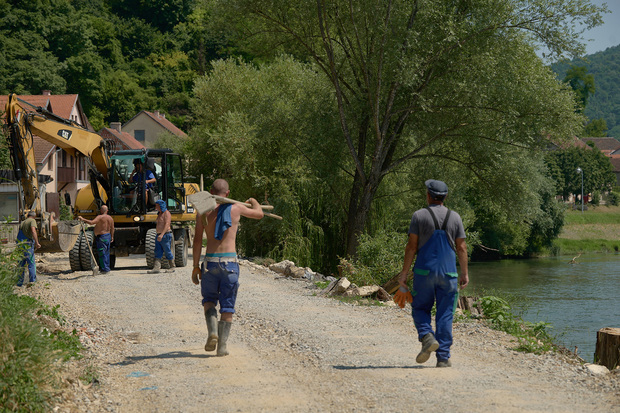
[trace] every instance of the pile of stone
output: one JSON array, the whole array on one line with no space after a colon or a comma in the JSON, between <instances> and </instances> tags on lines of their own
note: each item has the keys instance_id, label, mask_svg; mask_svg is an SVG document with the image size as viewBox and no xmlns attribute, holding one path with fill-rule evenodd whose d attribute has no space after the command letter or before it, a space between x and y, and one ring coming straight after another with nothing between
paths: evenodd
<instances>
[{"instance_id":1,"label":"pile of stone","mask_svg":"<svg viewBox=\"0 0 620 413\"><path fill-rule=\"evenodd\" d=\"M334 277L326 277L319 273L315 272L308 267L297 267L294 262L289 260L285 260L278 263L275 263L268 266L269 269L277 274L288 277L298 279L305 279L309 281L325 281L325 280Z\"/></svg>"},{"instance_id":2,"label":"pile of stone","mask_svg":"<svg viewBox=\"0 0 620 413\"><path fill-rule=\"evenodd\" d=\"M381 287L376 285L364 286L360 287L351 283L346 277L342 277L334 280L321 292L321 295L330 296L338 295L345 297L370 297L385 302L392 301L392 296L385 290Z\"/></svg>"}]
</instances>

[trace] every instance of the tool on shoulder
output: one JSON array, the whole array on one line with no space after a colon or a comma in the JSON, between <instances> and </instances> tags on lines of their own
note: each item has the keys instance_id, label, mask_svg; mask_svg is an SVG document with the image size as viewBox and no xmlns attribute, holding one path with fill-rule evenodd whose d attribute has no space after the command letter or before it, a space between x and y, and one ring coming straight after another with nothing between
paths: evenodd
<instances>
[{"instance_id":1,"label":"tool on shoulder","mask_svg":"<svg viewBox=\"0 0 620 413\"><path fill-rule=\"evenodd\" d=\"M393 298L394 302L398 304L400 308L404 308L407 302L411 304L413 300L413 296L409 290L401 286L395 294Z\"/></svg>"},{"instance_id":2,"label":"tool on shoulder","mask_svg":"<svg viewBox=\"0 0 620 413\"><path fill-rule=\"evenodd\" d=\"M193 205L197 212L203 216L203 224L206 225L204 214L214 210L217 206L217 204L234 203L239 203L251 208L251 204L216 195L214 195L206 191L200 191L187 197L188 201ZM272 213L264 212L264 215L276 219L282 220L282 217ZM260 205L262 210L273 210L273 205Z\"/></svg>"},{"instance_id":3,"label":"tool on shoulder","mask_svg":"<svg viewBox=\"0 0 620 413\"><path fill-rule=\"evenodd\" d=\"M98 275L99 271L99 270L90 242L90 241L85 230L85 226L84 223L80 223L82 232L83 232L84 240L87 244L91 255L91 265L92 275L94 276Z\"/></svg>"}]
</instances>

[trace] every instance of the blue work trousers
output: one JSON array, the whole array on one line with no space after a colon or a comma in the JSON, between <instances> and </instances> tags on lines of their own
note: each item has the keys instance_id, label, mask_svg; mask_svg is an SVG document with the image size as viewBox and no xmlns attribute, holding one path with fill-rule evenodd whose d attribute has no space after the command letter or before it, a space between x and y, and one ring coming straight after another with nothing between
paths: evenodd
<instances>
[{"instance_id":1,"label":"blue work trousers","mask_svg":"<svg viewBox=\"0 0 620 413\"><path fill-rule=\"evenodd\" d=\"M169 233L164 234L161 241L158 241L159 234L157 235L155 243L155 248L154 255L155 259L161 259L165 254L166 260L173 260L174 258L173 254L171 250L171 246L173 237L171 232L167 232Z\"/></svg>"},{"instance_id":2,"label":"blue work trousers","mask_svg":"<svg viewBox=\"0 0 620 413\"><path fill-rule=\"evenodd\" d=\"M98 252L99 262L99 266L102 272L110 272L110 254L111 234L108 233L95 236L96 246Z\"/></svg>"},{"instance_id":3,"label":"blue work trousers","mask_svg":"<svg viewBox=\"0 0 620 413\"><path fill-rule=\"evenodd\" d=\"M415 326L418 332L418 338L421 340L427 333L433 333L436 339L439 343L439 348L436 353L437 359L442 360L446 360L450 358L450 348L453 342L452 329L453 316L458 296L458 278L453 276L436 273L430 273L426 275L414 274L413 288L414 294L412 305L412 314ZM435 321L436 331L433 331L431 324L431 310L436 301L436 319Z\"/></svg>"},{"instance_id":4,"label":"blue work trousers","mask_svg":"<svg viewBox=\"0 0 620 413\"><path fill-rule=\"evenodd\" d=\"M18 233L17 239L19 243L19 247L23 252L23 258L20 262L21 269L19 278L17 286L22 286L24 281L24 272L26 265L29 273L29 282L32 283L36 282L36 267L34 255L34 249L35 244L34 240L27 238L24 234L20 229Z\"/></svg>"}]
</instances>

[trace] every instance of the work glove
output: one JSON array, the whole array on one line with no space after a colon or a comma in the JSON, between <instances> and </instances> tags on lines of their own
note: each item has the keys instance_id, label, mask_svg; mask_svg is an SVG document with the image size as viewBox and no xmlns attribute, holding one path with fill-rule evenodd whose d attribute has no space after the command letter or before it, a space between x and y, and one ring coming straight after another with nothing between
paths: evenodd
<instances>
[{"instance_id":1,"label":"work glove","mask_svg":"<svg viewBox=\"0 0 620 413\"><path fill-rule=\"evenodd\" d=\"M401 286L394 296L393 301L398 304L400 308L404 308L406 303L412 303L413 299L412 295L409 290Z\"/></svg>"},{"instance_id":2,"label":"work glove","mask_svg":"<svg viewBox=\"0 0 620 413\"><path fill-rule=\"evenodd\" d=\"M202 272L200 268L196 267L195 266L192 272L192 282L197 285L199 284L199 280L201 280L202 274Z\"/></svg>"}]
</instances>

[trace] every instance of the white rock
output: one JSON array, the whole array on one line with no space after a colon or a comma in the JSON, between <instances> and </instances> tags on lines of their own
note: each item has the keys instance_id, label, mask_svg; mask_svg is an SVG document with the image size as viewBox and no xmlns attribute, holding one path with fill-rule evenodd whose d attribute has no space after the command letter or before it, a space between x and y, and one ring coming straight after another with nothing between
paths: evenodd
<instances>
[{"instance_id":1,"label":"white rock","mask_svg":"<svg viewBox=\"0 0 620 413\"><path fill-rule=\"evenodd\" d=\"M277 273L282 274L286 274L286 273L290 267L294 267L295 266L294 262L287 260L285 260L278 263L272 264L269 267L269 269Z\"/></svg>"},{"instance_id":2,"label":"white rock","mask_svg":"<svg viewBox=\"0 0 620 413\"><path fill-rule=\"evenodd\" d=\"M335 287L335 290L336 294L341 294L345 292L349 287L351 284L349 280L345 277L341 277L338 281Z\"/></svg>"},{"instance_id":3,"label":"white rock","mask_svg":"<svg viewBox=\"0 0 620 413\"><path fill-rule=\"evenodd\" d=\"M589 364L589 363L584 365L592 374L597 375L604 375L609 374L609 370L604 366L595 364Z\"/></svg>"}]
</instances>

